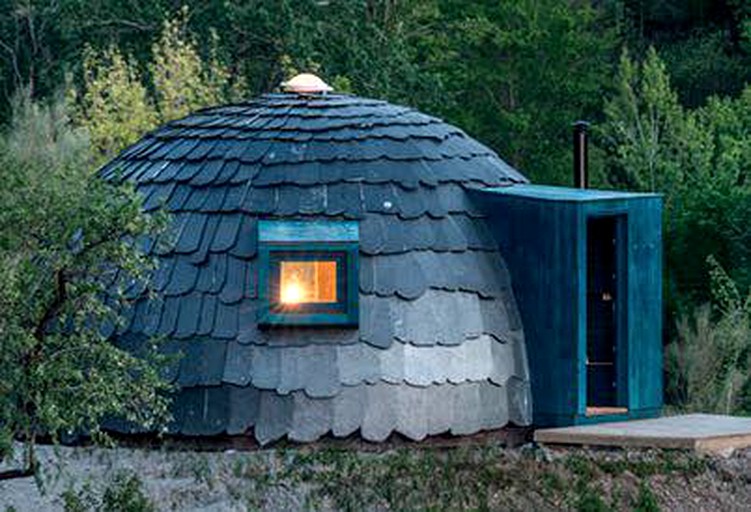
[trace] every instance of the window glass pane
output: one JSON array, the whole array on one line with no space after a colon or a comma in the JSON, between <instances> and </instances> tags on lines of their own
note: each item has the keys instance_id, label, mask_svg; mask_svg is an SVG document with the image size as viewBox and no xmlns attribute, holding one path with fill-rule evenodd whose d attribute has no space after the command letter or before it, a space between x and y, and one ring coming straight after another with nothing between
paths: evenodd
<instances>
[{"instance_id":1,"label":"window glass pane","mask_svg":"<svg viewBox=\"0 0 751 512\"><path fill-rule=\"evenodd\" d=\"M280 276L280 302L287 304L310 303L337 303L337 261L282 261Z\"/></svg>"}]
</instances>

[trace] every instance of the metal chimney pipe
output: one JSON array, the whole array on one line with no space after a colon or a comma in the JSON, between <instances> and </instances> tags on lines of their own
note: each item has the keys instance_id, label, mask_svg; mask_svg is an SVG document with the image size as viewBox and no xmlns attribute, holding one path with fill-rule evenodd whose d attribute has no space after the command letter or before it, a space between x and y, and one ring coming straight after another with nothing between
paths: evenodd
<instances>
[{"instance_id":1,"label":"metal chimney pipe","mask_svg":"<svg viewBox=\"0 0 751 512\"><path fill-rule=\"evenodd\" d=\"M588 129L590 125L587 121L575 121L573 126L574 162L573 166L574 176L574 188L585 189L589 187L588 178Z\"/></svg>"}]
</instances>

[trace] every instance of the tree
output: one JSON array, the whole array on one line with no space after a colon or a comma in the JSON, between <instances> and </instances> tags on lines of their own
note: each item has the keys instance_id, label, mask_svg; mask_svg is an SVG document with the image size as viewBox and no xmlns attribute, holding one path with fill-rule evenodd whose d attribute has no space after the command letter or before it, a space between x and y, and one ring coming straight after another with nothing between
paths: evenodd
<instances>
[{"instance_id":1,"label":"tree","mask_svg":"<svg viewBox=\"0 0 751 512\"><path fill-rule=\"evenodd\" d=\"M216 53L217 38L216 33L212 31L212 45L209 59L201 59L197 45L187 34L188 10L183 7L177 19L165 21L160 37L152 48L152 60L149 66L155 93L156 106L161 123L182 117L200 108L215 105L237 97L244 86L240 79L230 86L230 71L219 62Z\"/></svg>"},{"instance_id":2,"label":"tree","mask_svg":"<svg viewBox=\"0 0 751 512\"><path fill-rule=\"evenodd\" d=\"M700 136L693 123L684 112L672 87L664 64L654 49L650 48L643 62L639 64L634 63L625 49L622 55L616 81L616 93L606 101L604 108L606 123L602 132L611 163L610 173L611 181L639 191L675 191L689 173L692 151L688 144L701 143L693 137Z\"/></svg>"},{"instance_id":3,"label":"tree","mask_svg":"<svg viewBox=\"0 0 751 512\"><path fill-rule=\"evenodd\" d=\"M751 238L746 227L751 221L751 183L747 178L750 171L751 141L748 136L751 130L751 89L736 99L711 98L706 107L687 111L681 104L671 84L666 67L654 49L650 49L641 63L636 63L624 52L619 70L616 92L605 103L606 122L600 133L600 140L608 156L608 174L612 185L630 190L660 192L665 196L665 235L669 301L671 309L689 311L710 298L708 256L712 255L742 287L750 282L750 264Z\"/></svg>"},{"instance_id":4,"label":"tree","mask_svg":"<svg viewBox=\"0 0 751 512\"><path fill-rule=\"evenodd\" d=\"M493 148L535 182L571 184L571 124L578 119L598 120L602 99L612 72L612 63L616 40L614 31L600 13L587 4L549 0L525 0L514 2L442 2L443 26L437 28L445 37L446 49L434 63L449 93L444 115Z\"/></svg>"},{"instance_id":5,"label":"tree","mask_svg":"<svg viewBox=\"0 0 751 512\"><path fill-rule=\"evenodd\" d=\"M9 457L12 437L20 435L25 444L24 469L3 474L3 478L33 474L38 469L33 447L40 434L58 440L60 435L85 432L99 438L103 419L117 416L147 426L159 425L167 416L167 385L160 376L159 363L163 358L153 349L134 354L119 348L107 338L121 322L121 313L131 300L129 285L146 279L153 262L132 241L156 233L162 223L161 218L142 214L140 198L128 187L111 184L92 176L91 162L84 133L71 130L60 102L46 107L32 102L27 97L17 101L12 128L0 141L0 177L5 185L0 192L0 257L0 347L0 458Z\"/></svg>"},{"instance_id":6,"label":"tree","mask_svg":"<svg viewBox=\"0 0 751 512\"><path fill-rule=\"evenodd\" d=\"M78 109L75 120L89 132L93 148L103 158L112 157L116 152L133 143L147 131L155 127L158 121L158 117L148 96L142 77L134 63L123 56L117 48L111 47L99 55L89 48L85 54L84 65L85 89L79 96ZM75 102L75 92L71 91Z\"/></svg>"},{"instance_id":7,"label":"tree","mask_svg":"<svg viewBox=\"0 0 751 512\"><path fill-rule=\"evenodd\" d=\"M137 140L147 131L163 123L181 117L200 108L225 102L238 97L243 86L241 78L232 81L228 69L220 63L214 49L208 59L201 58L196 43L186 35L188 11L184 8L174 21L165 21L159 39L152 47L152 55L147 67L150 73L144 74L135 60L127 57L116 47L112 46L102 52L97 52L90 48L85 53L83 83L79 90L70 88L71 105L76 114L73 119L90 133L92 145L102 160L112 156Z\"/></svg>"},{"instance_id":8,"label":"tree","mask_svg":"<svg viewBox=\"0 0 751 512\"><path fill-rule=\"evenodd\" d=\"M751 223L751 135L751 88L746 88L738 98L710 98L706 106L695 110L691 114L697 127L704 134L702 166L689 176L682 191L681 210L676 212L673 244L677 244L673 262L675 273L684 285L682 293L689 298L701 301L708 300L710 289L705 277L710 270L706 262L711 254L743 290L751 285L751 233L748 228Z\"/></svg>"}]
</instances>

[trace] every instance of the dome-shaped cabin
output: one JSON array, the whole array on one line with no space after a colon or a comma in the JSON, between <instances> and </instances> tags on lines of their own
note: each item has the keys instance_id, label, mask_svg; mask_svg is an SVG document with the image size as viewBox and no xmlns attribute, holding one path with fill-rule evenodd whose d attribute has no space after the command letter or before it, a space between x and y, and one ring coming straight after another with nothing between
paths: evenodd
<instances>
[{"instance_id":1,"label":"dome-shaped cabin","mask_svg":"<svg viewBox=\"0 0 751 512\"><path fill-rule=\"evenodd\" d=\"M130 347L153 334L168 338L168 346L184 354L170 374L180 391L175 396L171 433L191 436L252 435L262 444L287 436L294 441L311 441L328 434L339 437L359 432L365 440L382 441L395 431L416 441L440 433L464 434L531 422L530 386L524 336L507 269L482 212L471 200L467 190L526 182L525 178L485 147L457 128L410 108L347 95L288 92L268 95L243 103L209 108L159 128L122 153L101 172L105 178L130 180L145 197L145 209L165 208L171 216L170 230L153 248L161 262L152 284L154 294L140 298L117 337Z\"/></svg>"}]
</instances>

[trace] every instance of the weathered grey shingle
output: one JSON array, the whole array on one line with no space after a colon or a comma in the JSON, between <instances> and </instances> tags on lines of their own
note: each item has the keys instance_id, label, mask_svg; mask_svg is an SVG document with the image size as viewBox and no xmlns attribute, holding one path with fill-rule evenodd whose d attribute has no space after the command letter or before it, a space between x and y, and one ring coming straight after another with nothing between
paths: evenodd
<instances>
[{"instance_id":1,"label":"weathered grey shingle","mask_svg":"<svg viewBox=\"0 0 751 512\"><path fill-rule=\"evenodd\" d=\"M225 388L218 387L204 387L186 388L181 391L176 400L181 405L178 409L179 415L175 414L176 421L179 425L178 432L190 436L208 436L222 434L226 431L229 414L229 397Z\"/></svg>"},{"instance_id":2,"label":"weathered grey shingle","mask_svg":"<svg viewBox=\"0 0 751 512\"><path fill-rule=\"evenodd\" d=\"M302 442L312 441L328 433L341 437L348 436L359 429L364 439L380 442L396 432L414 440L441 433L470 434L500 427L511 421L522 426L530 422L528 395L522 382L513 379L505 386L484 382L457 384L443 384L420 387L401 386L384 383L346 387L339 395L327 398L312 398L299 390L283 396L270 391L260 391L253 387L240 387L231 385L185 388L175 398L172 408L175 419L169 431L189 435L239 434L254 429L254 435L262 445L285 437Z\"/></svg>"},{"instance_id":3,"label":"weathered grey shingle","mask_svg":"<svg viewBox=\"0 0 751 512\"><path fill-rule=\"evenodd\" d=\"M332 400L317 400L308 396L303 393L296 393L294 396L294 409L292 415L292 424L289 433L290 439L301 442L309 442L314 441L324 435L332 429L334 412Z\"/></svg>"},{"instance_id":4,"label":"weathered grey shingle","mask_svg":"<svg viewBox=\"0 0 751 512\"><path fill-rule=\"evenodd\" d=\"M399 402L396 430L410 439L417 441L424 439L428 435L429 413L429 407L437 405L434 403L430 403L429 396L424 390L408 386L401 388L397 395Z\"/></svg>"},{"instance_id":5,"label":"weathered grey shingle","mask_svg":"<svg viewBox=\"0 0 751 512\"><path fill-rule=\"evenodd\" d=\"M291 395L280 395L274 392L261 392L259 410L259 414L255 426L255 436L259 443L266 444L270 442L281 438L289 433L292 423L294 407L294 397Z\"/></svg>"},{"instance_id":6,"label":"weathered grey shingle","mask_svg":"<svg viewBox=\"0 0 751 512\"><path fill-rule=\"evenodd\" d=\"M180 350L182 354L180 369L178 380L179 384L184 387L205 386L216 386L221 384L224 375L227 343L222 340L207 338L199 338L185 341L180 344Z\"/></svg>"},{"instance_id":7,"label":"weathered grey shingle","mask_svg":"<svg viewBox=\"0 0 751 512\"><path fill-rule=\"evenodd\" d=\"M333 402L333 418L331 427L331 431L334 436L341 437L346 437L352 434L362 426L365 409L367 405L365 398L365 386L345 387Z\"/></svg>"},{"instance_id":8,"label":"weathered grey shingle","mask_svg":"<svg viewBox=\"0 0 751 512\"><path fill-rule=\"evenodd\" d=\"M507 384L508 416L509 421L521 426L530 424L532 420L532 407L530 386L529 379L513 378L509 379Z\"/></svg>"},{"instance_id":9,"label":"weathered grey shingle","mask_svg":"<svg viewBox=\"0 0 751 512\"><path fill-rule=\"evenodd\" d=\"M326 398L338 395L347 387L381 382L416 387L426 387L434 384L490 381L503 386L511 377L526 380L525 359L518 340L503 343L490 336L481 336L453 346L416 346L395 342L387 350L360 343L346 345L330 344L312 344L307 346L255 345L243 345L233 341L217 341L226 345L226 360L222 362L215 358L224 356L224 347L213 346L214 354L208 354L215 359L209 366L212 372L195 367L199 364L192 359L183 365L180 382L188 379L189 385L217 384L219 379L228 384L243 386L251 385L260 389L273 390L284 395L297 391L303 391L312 398ZM207 349L208 343L197 344L190 357L205 357L198 351Z\"/></svg>"},{"instance_id":10,"label":"weathered grey shingle","mask_svg":"<svg viewBox=\"0 0 751 512\"><path fill-rule=\"evenodd\" d=\"M242 435L247 433L254 425L258 416L260 401L260 392L258 389L251 387L228 386L230 415L227 424L227 434L232 435Z\"/></svg>"}]
</instances>

